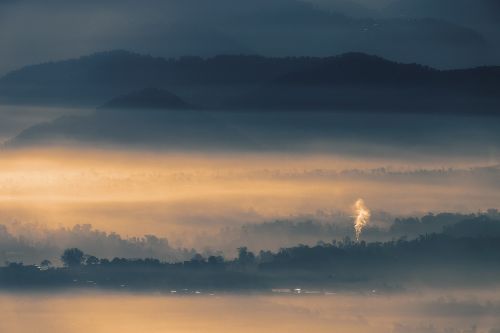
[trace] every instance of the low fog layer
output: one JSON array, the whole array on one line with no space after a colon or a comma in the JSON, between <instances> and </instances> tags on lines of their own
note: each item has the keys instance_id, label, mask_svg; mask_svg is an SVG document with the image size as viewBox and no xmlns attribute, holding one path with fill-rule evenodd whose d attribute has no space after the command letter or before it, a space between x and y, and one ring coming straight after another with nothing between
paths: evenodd
<instances>
[{"instance_id":1,"label":"low fog layer","mask_svg":"<svg viewBox=\"0 0 500 333\"><path fill-rule=\"evenodd\" d=\"M432 114L425 113L401 114L389 112L308 112L304 111L290 112L269 111L257 112L216 112L181 110L164 111L132 110L100 111L87 116L66 116L30 127L6 142L8 148L83 146L143 150L161 150L173 152L268 152L313 153L349 156L356 158L374 158L380 156L391 159L425 160L431 158L474 158L480 163L486 160L491 163L498 161L500 126L497 116L474 115Z\"/></svg>"},{"instance_id":2,"label":"low fog layer","mask_svg":"<svg viewBox=\"0 0 500 333\"><path fill-rule=\"evenodd\" d=\"M26 264L38 264L45 259L61 266L60 257L65 249L76 247L88 254L103 258L112 259L116 257L125 258L153 258L168 262L180 262L192 259L199 252L206 258L213 255L221 255L229 259L237 256L237 248L246 247L255 253L269 250L274 251L299 245L315 246L343 240L355 238L354 217L346 213L338 213L333 215L319 214L259 223L249 223L239 226L227 226L212 234L194 231L190 234L184 234L182 239L177 239L177 245L173 245L168 239L153 235L146 235L142 237L125 237L114 232L108 233L95 229L90 225L78 225L71 227L48 228L39 225L14 222L0 224L0 262L22 262ZM387 214L375 213L362 230L360 240L371 242L385 242L397 239L411 239L435 233L443 233L452 237L500 237L500 212L491 208L488 212L472 214L449 213L429 214L419 217L411 216L394 218Z\"/></svg>"},{"instance_id":3,"label":"low fog layer","mask_svg":"<svg viewBox=\"0 0 500 333\"><path fill-rule=\"evenodd\" d=\"M32 106L25 105L21 106L9 105L0 105L0 143L3 143L11 139L27 128L39 123L47 122L59 117L66 115L84 115L93 112L93 110L77 108L60 108L54 107Z\"/></svg>"},{"instance_id":4,"label":"low fog layer","mask_svg":"<svg viewBox=\"0 0 500 333\"><path fill-rule=\"evenodd\" d=\"M4 223L16 220L26 223L37 223L51 227L72 227L77 224L90 224L100 230L134 236L149 234L181 238L183 234L212 233L220 228L307 215L322 211L328 215L338 211L351 213L351 205L361 197L373 212L388 212L394 215L421 215L431 211L473 212L497 207L499 201L498 182L500 178L497 164L465 158L431 157L398 160L373 156L357 157L323 154L251 154L247 153L175 154L78 149L4 152L0 157L2 199L0 215Z\"/></svg>"},{"instance_id":5,"label":"low fog layer","mask_svg":"<svg viewBox=\"0 0 500 333\"><path fill-rule=\"evenodd\" d=\"M59 294L28 296L9 294L0 294L0 329L7 331L53 333L80 333L92 331L102 332L118 330L125 333L141 331L158 332L172 331L185 333L196 331L214 333L238 331L244 333L257 331L267 333L285 332L300 333L307 331L330 333L333 329L348 333L496 333L500 330L500 322L497 315L500 303L498 290L477 291L459 290L444 292L440 290L430 290L422 293L409 293L398 295L380 295L369 292L358 294L338 294L326 296L219 296L200 295L193 297L177 297L113 294ZM158 309L162 309L161 316L156 315Z\"/></svg>"}]
</instances>

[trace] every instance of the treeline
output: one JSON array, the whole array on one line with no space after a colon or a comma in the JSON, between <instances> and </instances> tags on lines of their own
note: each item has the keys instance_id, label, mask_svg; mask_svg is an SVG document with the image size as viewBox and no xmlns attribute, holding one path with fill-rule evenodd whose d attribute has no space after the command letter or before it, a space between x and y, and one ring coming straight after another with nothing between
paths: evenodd
<instances>
[{"instance_id":1,"label":"treeline","mask_svg":"<svg viewBox=\"0 0 500 333\"><path fill-rule=\"evenodd\" d=\"M236 290L247 289L256 290L287 287L328 288L391 288L410 287L415 284L447 287L498 284L500 276L500 234L492 231L500 231L500 222L484 216L447 227L444 233L423 235L411 240L403 238L386 242L355 242L347 237L341 241L322 243L312 246L302 245L282 249L276 252L266 251L254 253L244 247L238 248L238 256L233 259L226 259L221 256L204 256L196 253L191 260L169 263L150 258L142 259L115 258L111 260L84 254L81 250L75 248L65 250L61 257L64 267L53 267L47 260L38 265L26 266L20 263L11 263L0 269L0 288L43 288L58 287L115 288L157 290L188 289L219 290ZM482 232L470 235L463 234L464 226L477 227Z\"/></svg>"},{"instance_id":2,"label":"treeline","mask_svg":"<svg viewBox=\"0 0 500 333\"><path fill-rule=\"evenodd\" d=\"M254 251L265 249L276 251L282 248L287 248L297 244L314 245L319 241L330 242L334 239L343 239L347 237L354 237L354 230L352 226L352 217L344 214L328 214L319 212L313 215L298 216L283 220L276 220L268 222L247 224L240 226L223 228L218 234L208 237L199 237L196 241L200 248L212 248L214 244L219 244L219 249L226 253L233 253L234 249L243 244ZM418 217L394 217L384 212L374 212L372 217L373 223L367 226L363 231L363 239L367 242L383 242L404 237L412 239L421 235L444 232L447 227L462 223L463 233L477 234L483 217L493 220L500 220L500 213L495 209L490 209L485 212L470 214L445 212L436 214L431 213ZM500 236L500 232L493 229L489 233L490 237L494 234Z\"/></svg>"},{"instance_id":3,"label":"treeline","mask_svg":"<svg viewBox=\"0 0 500 333\"><path fill-rule=\"evenodd\" d=\"M173 246L169 239L150 235L139 237L125 238L114 232L108 233L95 229L90 225L77 225L71 228L47 229L32 224L0 225L0 265L6 262L22 262L26 264L38 264L47 259L57 266L61 264L60 257L64 249L76 247L97 257L111 259L115 257L134 258L155 258L168 263L188 261L199 252L206 259L213 255L217 256L222 254L232 258L237 254L236 248L244 246L257 254L262 248L276 252L281 248L288 248L300 244L312 246L318 242L331 243L333 239L343 239L347 237L354 237L352 218L344 214L328 214L320 212L314 215L297 216L284 220L278 220L262 223L255 223L223 228L216 234L208 235L192 234L190 239L186 239L185 247ZM436 233L453 233L455 237L471 235L500 236L499 230L484 221L500 220L500 213L493 208L485 212L474 214L446 213L430 214L418 217L395 218L387 214L374 212L373 217L374 223L366 227L363 233L363 238L367 243L384 242L405 237L412 239L422 235Z\"/></svg>"},{"instance_id":4,"label":"treeline","mask_svg":"<svg viewBox=\"0 0 500 333\"><path fill-rule=\"evenodd\" d=\"M100 257L112 258L118 255L126 257L140 258L149 257L161 258L162 260L172 262L185 260L191 258L196 252L195 250L175 247L170 243L168 239L147 234L142 237L124 237L114 232L106 232L93 228L90 224L76 225L70 228L62 227L54 229L45 228L39 225L27 223L16 223L4 225L0 224L0 263L8 262L22 262L32 264L39 263L46 259L55 263L65 248L76 247Z\"/></svg>"}]
</instances>

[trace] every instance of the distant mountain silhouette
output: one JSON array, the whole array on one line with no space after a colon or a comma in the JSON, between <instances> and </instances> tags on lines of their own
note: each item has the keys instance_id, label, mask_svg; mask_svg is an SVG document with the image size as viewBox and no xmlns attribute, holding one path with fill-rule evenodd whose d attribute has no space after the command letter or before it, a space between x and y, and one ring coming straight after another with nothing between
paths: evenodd
<instances>
[{"instance_id":1,"label":"distant mountain silhouette","mask_svg":"<svg viewBox=\"0 0 500 333\"><path fill-rule=\"evenodd\" d=\"M429 67L416 64L403 64L394 62L377 56L369 55L362 53L346 53L339 56L324 58L319 61L317 65L309 68L288 73L274 81L276 82L290 84L346 84L397 83L406 82L413 83L424 79L431 78L437 71Z\"/></svg>"},{"instance_id":2,"label":"distant mountain silhouette","mask_svg":"<svg viewBox=\"0 0 500 333\"><path fill-rule=\"evenodd\" d=\"M98 144L106 146L127 145L139 148L149 147L175 150L201 147L208 149L215 147L219 149L227 149L235 147L249 147L254 145L246 137L220 119L198 107L186 103L182 99L166 90L155 88L146 88L141 90L117 97L100 106L92 114L81 116L63 116L49 122L39 123L24 130L5 145L9 147L15 147L37 145L43 145L50 146L55 145Z\"/></svg>"},{"instance_id":3,"label":"distant mountain silhouette","mask_svg":"<svg viewBox=\"0 0 500 333\"><path fill-rule=\"evenodd\" d=\"M100 109L124 109L153 110L184 109L191 109L195 108L185 102L177 96L165 90L154 88L147 88L142 90L130 93L113 99L105 103Z\"/></svg>"},{"instance_id":4,"label":"distant mountain silhouette","mask_svg":"<svg viewBox=\"0 0 500 333\"><path fill-rule=\"evenodd\" d=\"M273 57L302 56L316 56L321 57L353 51L375 54L402 62L416 62L439 68L467 67L497 63L498 53L493 50L494 38L487 38L486 33L474 25L467 25L460 21L448 20L449 15L432 15L438 12L463 12L468 16L473 13L479 2L498 3L498 0L401 0L426 4L422 15L408 11L411 15L404 15L403 11L375 10L382 1L335 0L194 0L172 1L144 0L140 2L128 2L112 1L106 4L109 11L119 13L126 26L120 27L112 20L103 20L107 23L99 27L99 34L86 35L80 32L93 30L95 22L103 19L99 6L65 8L64 13L52 2L39 11L35 2L19 4L9 1L9 8L17 8L24 19L6 21L3 29L17 32L16 37L3 39L0 45L4 48L0 73L31 62L74 55L78 49L89 53L105 49L127 48L143 52L149 52L167 57L190 55L210 57L220 54L257 54ZM38 23L32 33L23 26L29 12L37 12ZM37 40L29 52L18 52L18 42ZM52 25L65 26L56 33L51 29ZM74 48L64 46L67 40L73 41ZM439 11L434 6L438 1L444 4ZM485 13L494 15L496 7L492 7ZM464 2L468 3L467 10L461 9ZM67 21L73 15L80 20Z\"/></svg>"},{"instance_id":5,"label":"distant mountain silhouette","mask_svg":"<svg viewBox=\"0 0 500 333\"><path fill-rule=\"evenodd\" d=\"M416 64L404 64L361 53L348 53L333 57L297 57L275 58L239 55L208 58L190 57L171 59L156 58L123 51L112 51L66 61L30 66L11 73L0 79L0 95L6 101L28 103L47 103L100 105L117 96L128 96L112 101L122 107L127 105L155 107L155 103L186 108L186 104L213 108L234 109L363 110L367 111L375 109L405 111L476 112L497 113L500 105L500 67L485 67L456 70L439 70ZM169 95L160 96L158 91L143 91L137 95L128 95L132 91L139 91L145 87L156 87L168 91ZM170 93L181 97L175 98Z\"/></svg>"},{"instance_id":6,"label":"distant mountain silhouette","mask_svg":"<svg viewBox=\"0 0 500 333\"><path fill-rule=\"evenodd\" d=\"M231 107L252 109L347 110L370 110L434 112L462 112L499 114L500 106L500 66L482 67L470 69L442 71L416 64L401 64L378 57L359 53L351 53L319 60L317 65L288 73L266 84L244 97L229 104Z\"/></svg>"},{"instance_id":7,"label":"distant mountain silhouette","mask_svg":"<svg viewBox=\"0 0 500 333\"><path fill-rule=\"evenodd\" d=\"M269 58L258 56L219 56L205 59L198 57L183 57L175 59L165 59L118 50L95 54L75 59L28 66L12 72L0 79L0 98L8 102L34 104L32 103L101 105L112 98L148 87L164 88L182 97L189 102L195 104L220 103L228 96L245 92L249 85L259 85L266 81L315 62L317 58Z\"/></svg>"}]
</instances>

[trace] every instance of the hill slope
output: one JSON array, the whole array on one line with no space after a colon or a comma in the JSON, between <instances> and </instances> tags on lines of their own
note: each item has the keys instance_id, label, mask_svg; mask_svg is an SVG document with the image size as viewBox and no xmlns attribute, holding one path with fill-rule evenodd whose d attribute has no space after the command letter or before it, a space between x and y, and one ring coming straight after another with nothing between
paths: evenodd
<instances>
[{"instance_id":1,"label":"hill slope","mask_svg":"<svg viewBox=\"0 0 500 333\"><path fill-rule=\"evenodd\" d=\"M117 97L105 103L100 109L123 109L127 110L131 109L142 110L150 110L191 109L194 108L177 96L165 90L154 88L147 88L142 90L133 92L128 94Z\"/></svg>"}]
</instances>

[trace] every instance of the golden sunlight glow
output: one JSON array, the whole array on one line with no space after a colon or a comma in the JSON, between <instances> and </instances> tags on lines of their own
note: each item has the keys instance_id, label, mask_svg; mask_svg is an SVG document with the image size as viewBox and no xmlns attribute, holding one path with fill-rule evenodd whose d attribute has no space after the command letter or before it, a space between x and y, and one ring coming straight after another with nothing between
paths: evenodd
<instances>
[{"instance_id":1,"label":"golden sunlight glow","mask_svg":"<svg viewBox=\"0 0 500 333\"><path fill-rule=\"evenodd\" d=\"M0 224L12 221L39 224L52 227L88 224L105 231L114 231L131 236L141 236L148 233L168 236L193 232L217 232L221 227L300 215L314 214L318 212L347 211L360 192L370 204L372 211L387 211L394 214L435 211L475 211L497 206L500 195L488 179L478 180L444 175L439 178L403 173L412 169L398 161L363 160L338 156L320 155L221 153L217 154L187 154L76 149L4 152L0 152ZM403 172L392 176L378 170L367 174L363 171L387 165Z\"/></svg>"}]
</instances>

